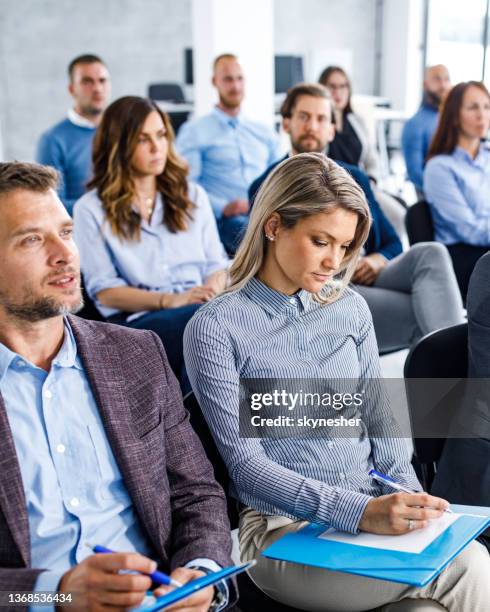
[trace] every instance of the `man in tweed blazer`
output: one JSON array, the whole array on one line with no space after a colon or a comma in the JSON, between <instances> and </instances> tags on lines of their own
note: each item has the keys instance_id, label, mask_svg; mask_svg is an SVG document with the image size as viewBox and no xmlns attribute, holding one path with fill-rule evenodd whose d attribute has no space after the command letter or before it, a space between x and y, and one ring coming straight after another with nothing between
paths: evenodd
<instances>
[{"instance_id":1,"label":"man in tweed blazer","mask_svg":"<svg viewBox=\"0 0 490 612\"><path fill-rule=\"evenodd\" d=\"M161 342L155 334L107 324L86 321L70 314L81 307L78 252L71 236L71 221L55 193L57 174L47 167L13 162L0 165L0 393L0 592L56 590L74 595L73 609L97 610L104 604L118 611L139 604L152 581L146 576L118 572L127 569L150 573L157 565L182 583L221 566L230 565L231 544L224 496L188 419L176 381L170 369ZM216 590L209 588L186 600L186 610L202 612L210 607ZM221 584L214 605L217 610L235 598L235 587ZM84 541L130 552L92 555Z\"/></svg>"}]
</instances>

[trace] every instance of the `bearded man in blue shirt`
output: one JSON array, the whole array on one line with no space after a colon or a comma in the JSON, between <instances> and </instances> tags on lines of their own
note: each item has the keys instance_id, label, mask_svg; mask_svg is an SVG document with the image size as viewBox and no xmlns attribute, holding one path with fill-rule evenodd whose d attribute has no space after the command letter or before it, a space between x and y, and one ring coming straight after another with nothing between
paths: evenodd
<instances>
[{"instance_id":1,"label":"bearded man in blue shirt","mask_svg":"<svg viewBox=\"0 0 490 612\"><path fill-rule=\"evenodd\" d=\"M232 54L222 54L214 60L212 82L218 92L219 102L210 114L186 123L181 127L176 142L177 149L190 165L190 180L197 182L206 190L217 221L221 240L228 252L233 254L248 223L249 204L247 194L249 184L271 164L279 158L278 137L272 130L266 126L243 117L241 107L245 92L245 82L242 68L236 56Z\"/></svg>"},{"instance_id":2,"label":"bearded man in blue shirt","mask_svg":"<svg viewBox=\"0 0 490 612\"><path fill-rule=\"evenodd\" d=\"M152 583L147 575L159 567L181 583L230 564L231 543L224 494L213 478L212 468L192 428L160 341L152 332L84 320L72 315L81 308L79 255L72 236L73 223L55 193L57 174L49 167L15 162L0 164L0 382L0 594L19 591L35 594L59 592L71 597L71 611L94 611L108 606L116 612L139 605ZM186 610L202 612L212 606L213 590L209 588L185 600ZM234 586L219 583L213 610L222 609L233 596ZM92 554L87 542L125 553Z\"/></svg>"},{"instance_id":3,"label":"bearded man in blue shirt","mask_svg":"<svg viewBox=\"0 0 490 612\"><path fill-rule=\"evenodd\" d=\"M443 65L427 66L424 79L424 91L422 104L416 114L406 122L402 135L402 147L409 179L414 184L418 197L423 198L423 172L426 158L430 143L435 132L439 118L439 107L451 88L450 78L448 69Z\"/></svg>"}]
</instances>

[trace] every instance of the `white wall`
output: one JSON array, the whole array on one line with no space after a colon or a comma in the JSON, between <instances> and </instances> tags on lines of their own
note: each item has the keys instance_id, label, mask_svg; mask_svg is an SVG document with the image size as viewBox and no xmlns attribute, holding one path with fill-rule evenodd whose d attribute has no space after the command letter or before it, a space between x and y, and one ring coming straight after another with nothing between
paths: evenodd
<instances>
[{"instance_id":1,"label":"white wall","mask_svg":"<svg viewBox=\"0 0 490 612\"><path fill-rule=\"evenodd\" d=\"M191 0L65 0L0 0L0 98L0 124L2 128L4 158L28 160L33 158L36 143L40 133L62 118L70 104L67 88L66 66L73 57L86 51L100 54L108 64L113 80L113 99L126 94L145 95L148 83L158 81L184 81L184 48L192 46ZM355 93L373 93L374 71L375 0L275 0L273 36L275 54L304 54L306 61L306 79L316 80L320 69L332 62L343 64L351 74ZM248 69L247 79L253 80L253 70ZM249 33L250 45L254 44L254 32Z\"/></svg>"},{"instance_id":2,"label":"white wall","mask_svg":"<svg viewBox=\"0 0 490 612\"><path fill-rule=\"evenodd\" d=\"M422 95L423 73L424 15L424 0L385 0L383 14L383 42L381 94L391 99L395 109L406 111L411 114L416 110L420 103Z\"/></svg>"},{"instance_id":3,"label":"white wall","mask_svg":"<svg viewBox=\"0 0 490 612\"><path fill-rule=\"evenodd\" d=\"M5 158L26 160L33 159L36 142L41 132L63 117L70 104L70 97L66 91L67 83L66 69L69 61L79 54L90 52L100 55L106 62L112 75L113 99L127 94L146 95L149 82L168 81L182 81L184 73L184 47L191 47L192 37L190 15L190 0L74 0L0 0L0 58L0 95L4 94L4 114L0 121L3 126L3 145Z\"/></svg>"},{"instance_id":4,"label":"white wall","mask_svg":"<svg viewBox=\"0 0 490 612\"><path fill-rule=\"evenodd\" d=\"M246 93L243 108L246 115L256 120L273 125L274 109L274 56L273 33L273 0L193 0L192 7L193 38L194 86L195 115L199 116L208 113L217 101L217 93L211 83L210 72L214 58L223 53L233 53L239 57L245 75ZM253 31L253 43L250 35Z\"/></svg>"},{"instance_id":5,"label":"white wall","mask_svg":"<svg viewBox=\"0 0 490 612\"><path fill-rule=\"evenodd\" d=\"M274 24L275 54L305 55L305 80L317 81L321 70L330 64L336 64L345 68L352 78L354 92L360 94L373 94L375 62L375 22L376 0L275 0Z\"/></svg>"}]
</instances>

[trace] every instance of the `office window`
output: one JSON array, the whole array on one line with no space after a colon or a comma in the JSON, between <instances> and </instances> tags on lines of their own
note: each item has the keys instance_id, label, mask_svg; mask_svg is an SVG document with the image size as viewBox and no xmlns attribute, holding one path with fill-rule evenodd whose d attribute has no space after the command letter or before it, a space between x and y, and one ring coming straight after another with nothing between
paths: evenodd
<instances>
[{"instance_id":1,"label":"office window","mask_svg":"<svg viewBox=\"0 0 490 612\"><path fill-rule=\"evenodd\" d=\"M470 80L483 80L485 71L490 76L486 51L488 42L488 18L489 0L428 0L427 49L427 65L442 63L449 67L452 83Z\"/></svg>"}]
</instances>

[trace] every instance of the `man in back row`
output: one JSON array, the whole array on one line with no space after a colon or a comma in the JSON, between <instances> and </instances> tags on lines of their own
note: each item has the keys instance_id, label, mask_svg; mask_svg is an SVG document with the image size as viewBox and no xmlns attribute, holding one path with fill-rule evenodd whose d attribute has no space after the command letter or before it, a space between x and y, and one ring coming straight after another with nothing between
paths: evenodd
<instances>
[{"instance_id":1,"label":"man in back row","mask_svg":"<svg viewBox=\"0 0 490 612\"><path fill-rule=\"evenodd\" d=\"M171 371L159 338L152 332L84 320L72 315L81 307L79 256L72 234L73 223L56 194L56 173L49 167L15 162L0 164L0 440L0 591L57 591L73 595L72 610L98 610L108 605L114 612L138 605L151 585L150 577L118 572L122 569L150 573L158 566L182 583L230 564L231 543L225 500L201 445L189 423L176 380ZM236 597L233 585L220 584L215 595L211 587L185 600L186 611L205 612L215 596L217 610ZM92 555L86 542L122 552Z\"/></svg>"},{"instance_id":2,"label":"man in back row","mask_svg":"<svg viewBox=\"0 0 490 612\"><path fill-rule=\"evenodd\" d=\"M414 184L418 197L423 198L423 172L427 153L439 119L439 108L451 88L451 84L448 69L443 65L434 65L427 68L425 72L423 100L419 109L415 115L405 123L402 135L402 147L409 179Z\"/></svg>"},{"instance_id":3,"label":"man in back row","mask_svg":"<svg viewBox=\"0 0 490 612\"><path fill-rule=\"evenodd\" d=\"M383 213L375 198L367 176L358 167L336 161L339 165L346 169L359 184L365 193L373 220L370 232L352 280L355 288L365 299L370 309L380 352L386 352L405 348L413 344L423 335L442 327L453 325L463 321L463 309L459 291L449 255L446 249L437 243L420 243L402 254L402 245L394 229ZM284 130L289 134L291 142L291 155L306 152L323 152L333 136L333 131L330 95L324 86L316 84L299 84L289 90L281 108ZM252 203L262 183L278 162L270 167L250 186L249 197Z\"/></svg>"},{"instance_id":4,"label":"man in back row","mask_svg":"<svg viewBox=\"0 0 490 612\"><path fill-rule=\"evenodd\" d=\"M68 89L74 101L74 107L68 110L68 116L42 135L37 148L36 159L39 163L51 166L59 171L62 179L59 189L59 196L70 214L74 203L85 193L85 185L91 176L92 154L92 142L103 113L108 104L110 93L110 79L108 70L104 63L98 56L87 54L75 58L68 66L69 84Z\"/></svg>"},{"instance_id":5,"label":"man in back row","mask_svg":"<svg viewBox=\"0 0 490 612\"><path fill-rule=\"evenodd\" d=\"M249 202L247 196L247 189L251 182L279 157L278 139L272 130L264 125L245 119L241 113L241 105L244 97L245 85L242 68L236 56L231 54L224 54L217 57L214 62L212 83L218 92L219 102L210 114L186 123L181 127L176 142L177 149L190 165L190 179L199 183L206 191L218 222L218 228L221 240L229 253L233 255L241 235L248 223Z\"/></svg>"}]
</instances>

